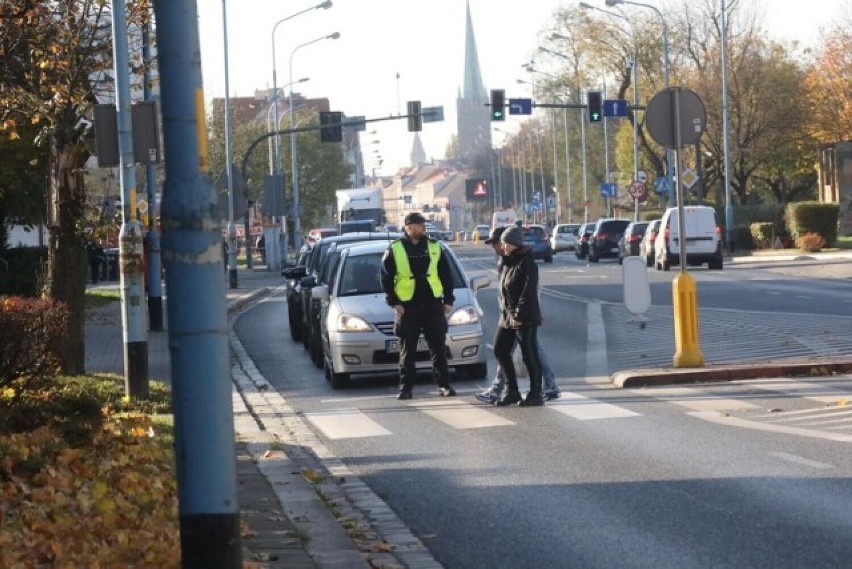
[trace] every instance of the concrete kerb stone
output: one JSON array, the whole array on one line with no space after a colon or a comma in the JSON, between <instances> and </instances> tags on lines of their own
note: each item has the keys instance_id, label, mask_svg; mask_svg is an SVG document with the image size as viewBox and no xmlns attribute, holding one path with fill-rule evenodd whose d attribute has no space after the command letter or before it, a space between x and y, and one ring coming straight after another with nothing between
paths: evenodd
<instances>
[{"instance_id":1,"label":"concrete kerb stone","mask_svg":"<svg viewBox=\"0 0 852 569\"><path fill-rule=\"evenodd\" d=\"M614 387L628 388L706 382L720 382L740 380L803 376L826 376L834 374L852 372L852 357L823 357L759 362L745 364L717 365L695 368L654 368L618 371L610 377Z\"/></svg>"},{"instance_id":2,"label":"concrete kerb stone","mask_svg":"<svg viewBox=\"0 0 852 569\"><path fill-rule=\"evenodd\" d=\"M247 446L262 473L272 485L282 509L295 526L309 537L306 546L308 553L323 567L345 567L370 566L391 569L397 567L442 567L431 554L400 520L395 513L322 444L301 416L297 414L259 372L234 332L230 333L230 346L236 360L232 370L235 392L235 424L240 437L257 443Z\"/></svg>"}]
</instances>

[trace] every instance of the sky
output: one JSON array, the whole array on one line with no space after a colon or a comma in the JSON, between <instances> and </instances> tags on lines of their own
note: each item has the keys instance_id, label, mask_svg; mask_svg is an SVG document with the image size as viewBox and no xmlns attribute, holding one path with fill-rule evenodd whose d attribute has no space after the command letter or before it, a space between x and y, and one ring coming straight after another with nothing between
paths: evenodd
<instances>
[{"instance_id":1,"label":"sky","mask_svg":"<svg viewBox=\"0 0 852 569\"><path fill-rule=\"evenodd\" d=\"M462 82L464 51L465 0L334 0L331 9L310 9L322 0L231 0L227 2L229 84L231 96L252 96L256 90L273 87L272 29L276 22L306 9L310 10L279 25L275 36L277 79L279 87L304 77L310 79L293 89L308 98L328 97L331 110L343 111L348 116L382 117L405 112L408 100L420 100L424 106L444 106L445 122L424 124L421 138L428 158L442 158L451 135L456 129L455 101ZM515 81L526 76L521 66L535 54L542 30L547 29L556 9L569 3L556 0L527 0L518 3L493 0L469 0L485 88L505 88L509 97L530 97L529 90ZM740 0L762 14L765 27L778 40L798 40L807 46L817 43L820 29L852 11L852 0ZM205 95L208 99L225 96L225 61L222 5L228 0L197 0ZM409 164L413 138L404 120L368 124L368 131L360 134L365 153L384 159L380 169L375 158L365 165L386 176ZM298 46L339 31L338 40L324 39L302 47ZM586 0L605 9L604 0ZM511 131L514 119L510 117L503 127ZM625 13L647 9L626 6ZM494 132L495 146L504 135ZM642 0L661 7L661 0Z\"/></svg>"}]
</instances>

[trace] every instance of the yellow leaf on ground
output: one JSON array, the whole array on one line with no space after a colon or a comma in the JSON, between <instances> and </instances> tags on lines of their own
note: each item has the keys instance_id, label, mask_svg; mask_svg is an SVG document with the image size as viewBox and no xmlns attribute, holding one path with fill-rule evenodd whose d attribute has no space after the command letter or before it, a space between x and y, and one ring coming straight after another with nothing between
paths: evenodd
<instances>
[{"instance_id":1,"label":"yellow leaf on ground","mask_svg":"<svg viewBox=\"0 0 852 569\"><path fill-rule=\"evenodd\" d=\"M309 481L313 483L318 483L323 481L324 477L314 469L307 468L303 470L303 476Z\"/></svg>"}]
</instances>

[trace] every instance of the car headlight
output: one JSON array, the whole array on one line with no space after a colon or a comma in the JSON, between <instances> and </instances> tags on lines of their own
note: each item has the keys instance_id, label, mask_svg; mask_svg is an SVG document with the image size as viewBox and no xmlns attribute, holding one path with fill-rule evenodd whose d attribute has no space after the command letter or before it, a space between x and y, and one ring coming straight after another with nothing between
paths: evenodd
<instances>
[{"instance_id":1,"label":"car headlight","mask_svg":"<svg viewBox=\"0 0 852 569\"><path fill-rule=\"evenodd\" d=\"M357 316L346 314L339 314L337 318L337 332L369 332L373 329L365 320Z\"/></svg>"},{"instance_id":2,"label":"car headlight","mask_svg":"<svg viewBox=\"0 0 852 569\"><path fill-rule=\"evenodd\" d=\"M448 324L452 326L455 325L465 325L479 323L479 317L475 308L468 305L454 311L448 319Z\"/></svg>"}]
</instances>

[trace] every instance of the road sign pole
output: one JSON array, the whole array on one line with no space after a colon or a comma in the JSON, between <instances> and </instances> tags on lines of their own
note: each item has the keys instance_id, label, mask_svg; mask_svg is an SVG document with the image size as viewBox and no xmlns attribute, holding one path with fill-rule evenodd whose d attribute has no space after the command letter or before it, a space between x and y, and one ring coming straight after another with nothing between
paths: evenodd
<instances>
[{"instance_id":1,"label":"road sign pole","mask_svg":"<svg viewBox=\"0 0 852 569\"><path fill-rule=\"evenodd\" d=\"M676 350L673 359L674 367L700 367L704 361L699 344L696 282L686 270L687 260L683 186L679 178L682 171L682 148L680 88L673 88L674 131L678 178L676 185L680 273L672 282L673 297L675 343Z\"/></svg>"}]
</instances>

